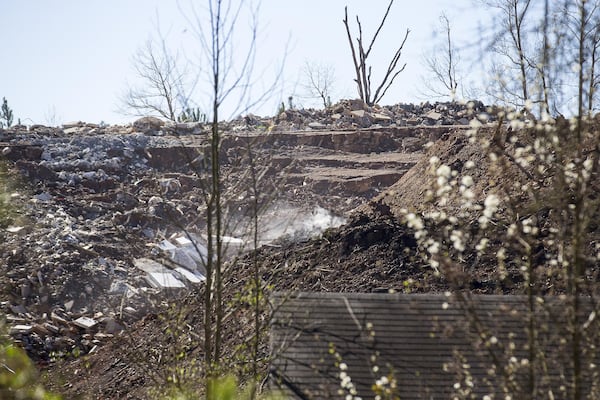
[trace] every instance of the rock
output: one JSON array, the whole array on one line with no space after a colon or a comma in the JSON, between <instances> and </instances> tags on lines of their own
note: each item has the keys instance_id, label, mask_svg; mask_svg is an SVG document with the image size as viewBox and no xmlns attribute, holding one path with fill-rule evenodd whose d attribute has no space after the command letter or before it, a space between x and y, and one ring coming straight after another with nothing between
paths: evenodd
<instances>
[{"instance_id":1,"label":"rock","mask_svg":"<svg viewBox=\"0 0 600 400\"><path fill-rule=\"evenodd\" d=\"M321 130L326 128L326 125L318 122L312 122L308 124L308 127L315 130Z\"/></svg>"},{"instance_id":2,"label":"rock","mask_svg":"<svg viewBox=\"0 0 600 400\"><path fill-rule=\"evenodd\" d=\"M66 311L71 311L74 305L74 300L70 300L64 303L64 307Z\"/></svg>"},{"instance_id":3,"label":"rock","mask_svg":"<svg viewBox=\"0 0 600 400\"><path fill-rule=\"evenodd\" d=\"M373 119L378 122L388 122L392 120L393 119L389 116L384 114L379 113L376 113L372 114Z\"/></svg>"},{"instance_id":4,"label":"rock","mask_svg":"<svg viewBox=\"0 0 600 400\"><path fill-rule=\"evenodd\" d=\"M415 117L411 117L406 120L406 124L409 126L415 126L420 124L421 120L420 118Z\"/></svg>"},{"instance_id":5,"label":"rock","mask_svg":"<svg viewBox=\"0 0 600 400\"><path fill-rule=\"evenodd\" d=\"M436 121L442 118L442 114L438 112L434 111L431 111L426 114L425 113L425 117L431 120Z\"/></svg>"},{"instance_id":6,"label":"rock","mask_svg":"<svg viewBox=\"0 0 600 400\"><path fill-rule=\"evenodd\" d=\"M350 112L351 115L358 118L362 118L369 114L366 111L362 110L354 110Z\"/></svg>"},{"instance_id":7,"label":"rock","mask_svg":"<svg viewBox=\"0 0 600 400\"><path fill-rule=\"evenodd\" d=\"M120 332L125 328L114 319L112 318L108 318L103 321L105 325L104 330L106 333L110 334L114 334Z\"/></svg>"},{"instance_id":8,"label":"rock","mask_svg":"<svg viewBox=\"0 0 600 400\"><path fill-rule=\"evenodd\" d=\"M66 134L77 134L81 132L82 132L83 128L77 127L69 127L71 128L67 128L62 131Z\"/></svg>"},{"instance_id":9,"label":"rock","mask_svg":"<svg viewBox=\"0 0 600 400\"><path fill-rule=\"evenodd\" d=\"M138 119L138 120L134 121L133 126L136 130L143 133L147 133L152 131L156 131L160 130L162 126L166 123L157 117L148 116L144 117Z\"/></svg>"},{"instance_id":10,"label":"rock","mask_svg":"<svg viewBox=\"0 0 600 400\"><path fill-rule=\"evenodd\" d=\"M62 128L65 129L73 128L76 127L80 127L84 126L84 123L81 121L72 121L70 122L69 122L62 124Z\"/></svg>"},{"instance_id":11,"label":"rock","mask_svg":"<svg viewBox=\"0 0 600 400\"><path fill-rule=\"evenodd\" d=\"M73 321L73 324L79 327L86 329L90 329L96 326L97 325L97 321L91 318L87 317L81 317Z\"/></svg>"},{"instance_id":12,"label":"rock","mask_svg":"<svg viewBox=\"0 0 600 400\"><path fill-rule=\"evenodd\" d=\"M27 334L33 331L33 326L31 325L26 325L20 324L14 326L10 328L10 333L13 334Z\"/></svg>"},{"instance_id":13,"label":"rock","mask_svg":"<svg viewBox=\"0 0 600 400\"><path fill-rule=\"evenodd\" d=\"M41 324L34 324L32 327L32 331L41 336L41 337L45 337L50 335L51 333L51 331L47 329L47 327Z\"/></svg>"},{"instance_id":14,"label":"rock","mask_svg":"<svg viewBox=\"0 0 600 400\"><path fill-rule=\"evenodd\" d=\"M21 296L24 300L25 299L32 295L31 285L28 281L21 286Z\"/></svg>"},{"instance_id":15,"label":"rock","mask_svg":"<svg viewBox=\"0 0 600 400\"><path fill-rule=\"evenodd\" d=\"M366 128L371 126L372 124L372 116L367 112L363 110L356 110L349 112L352 116L354 121L362 128Z\"/></svg>"},{"instance_id":16,"label":"rock","mask_svg":"<svg viewBox=\"0 0 600 400\"><path fill-rule=\"evenodd\" d=\"M22 314L26 314L27 312L27 310L25 306L21 304L17 304L19 305L11 305L11 307L10 308L12 313L17 315Z\"/></svg>"},{"instance_id":17,"label":"rock","mask_svg":"<svg viewBox=\"0 0 600 400\"><path fill-rule=\"evenodd\" d=\"M43 325L47 330L55 334L56 334L60 332L60 329L54 325L51 324L47 322L46 321Z\"/></svg>"},{"instance_id":18,"label":"rock","mask_svg":"<svg viewBox=\"0 0 600 400\"><path fill-rule=\"evenodd\" d=\"M60 325L68 325L68 321L64 318L60 316L54 312L52 312L50 317L53 322Z\"/></svg>"},{"instance_id":19,"label":"rock","mask_svg":"<svg viewBox=\"0 0 600 400\"><path fill-rule=\"evenodd\" d=\"M353 100L349 100L349 105L352 111L353 110L368 110L369 108L368 106L363 100L359 99L351 99Z\"/></svg>"},{"instance_id":20,"label":"rock","mask_svg":"<svg viewBox=\"0 0 600 400\"><path fill-rule=\"evenodd\" d=\"M51 200L52 200L53 197L47 192L42 192L42 193L35 195L32 197L38 201L43 202L47 202Z\"/></svg>"}]
</instances>

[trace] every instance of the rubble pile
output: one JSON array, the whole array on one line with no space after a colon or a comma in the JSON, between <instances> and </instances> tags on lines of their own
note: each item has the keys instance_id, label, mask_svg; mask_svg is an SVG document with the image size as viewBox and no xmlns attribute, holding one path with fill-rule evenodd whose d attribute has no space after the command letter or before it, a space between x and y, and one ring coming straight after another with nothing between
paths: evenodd
<instances>
[{"instance_id":1,"label":"rubble pile","mask_svg":"<svg viewBox=\"0 0 600 400\"><path fill-rule=\"evenodd\" d=\"M390 106L369 106L359 99L354 100L343 100L334 106L321 110L289 109L282 112L270 121L252 116L245 116L244 121L251 126L262 126L266 123L272 125L275 130L287 131L304 130L310 129L315 130L340 130L362 128L403 127L468 125L473 115L478 115L488 121L492 121L494 117L488 113L484 104L479 101L473 101L465 104L454 102L425 103L417 105L413 104L401 104Z\"/></svg>"},{"instance_id":2,"label":"rubble pile","mask_svg":"<svg viewBox=\"0 0 600 400\"><path fill-rule=\"evenodd\" d=\"M173 123L146 116L125 127L75 122L56 127L33 125L0 130L0 147L3 156L20 177L23 187L10 197L22 217L0 231L1 285L0 301L12 335L38 362L47 362L57 356L85 354L96 351L106 340L146 314L155 301L203 283L203 263L206 258L203 213L203 188L208 158L208 126L202 123ZM263 118L250 115L222 123L223 188L228 217L241 221L252 201L246 156L251 146L256 163L262 167L258 191L270 203L260 224L269 228L261 244L281 237L298 238L299 230L305 236L345 222L342 216L396 182L420 159L425 144L454 129L465 129L472 112L484 112L483 104L462 105L451 103L370 107L359 101L349 99L325 110L287 110L274 118ZM233 254L249 246L240 223L223 238Z\"/></svg>"}]
</instances>

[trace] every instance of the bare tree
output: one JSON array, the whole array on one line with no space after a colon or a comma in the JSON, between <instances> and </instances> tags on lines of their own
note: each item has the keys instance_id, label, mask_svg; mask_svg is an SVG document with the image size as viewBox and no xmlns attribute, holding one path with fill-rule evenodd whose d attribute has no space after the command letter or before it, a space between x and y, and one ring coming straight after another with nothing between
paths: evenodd
<instances>
[{"instance_id":1,"label":"bare tree","mask_svg":"<svg viewBox=\"0 0 600 400\"><path fill-rule=\"evenodd\" d=\"M499 11L500 26L493 36L492 50L503 59L506 63L494 64L493 72L498 81L499 94L493 96L497 99L507 102L522 108L527 101L531 99L530 77L535 67L534 54L528 51L527 46L529 42L527 26L531 19L533 4L532 0L483 0L488 7Z\"/></svg>"},{"instance_id":2,"label":"bare tree","mask_svg":"<svg viewBox=\"0 0 600 400\"><path fill-rule=\"evenodd\" d=\"M207 256L205 263L206 283L203 298L204 311L203 332L204 375L206 384L207 398L211 399L215 397L213 382L222 372L223 358L223 332L227 306L224 282L226 278L225 261L226 244L223 240L228 231L228 218L226 208L227 195L239 194L238 186L226 191L222 173L221 147L222 137L220 121L223 105L227 103L239 113L264 100L273 90L280 75L261 93L252 93L254 60L256 56L259 7L252 2L241 0L209 0L204 8L198 9L195 2L189 1L185 10L180 6L200 46L200 63L207 64L204 77L201 82L206 84L211 104L209 118L210 124L209 151L206 169L198 172L203 182L203 207L206 220ZM256 187L262 176L249 144L247 154L249 165L246 178L251 183L249 192L253 194L252 217L254 231L253 242L257 246L258 202L260 197ZM254 293L257 307L262 293L258 276L255 272ZM253 361L257 363L258 338L253 338ZM259 334L261 330L257 321L260 310L256 308L255 335ZM241 31L241 26L249 28Z\"/></svg>"},{"instance_id":3,"label":"bare tree","mask_svg":"<svg viewBox=\"0 0 600 400\"><path fill-rule=\"evenodd\" d=\"M556 9L555 13L560 17L557 27L565 32L561 50L564 59L562 64L569 68L568 62L572 64L574 60L578 60L576 64L581 66L581 70L570 65L572 71L577 75L582 74L582 79L587 83L583 89L583 106L590 114L595 108L595 102L600 81L598 71L600 40L600 0L588 0L584 1L566 2Z\"/></svg>"},{"instance_id":4,"label":"bare tree","mask_svg":"<svg viewBox=\"0 0 600 400\"><path fill-rule=\"evenodd\" d=\"M139 48L133 58L133 65L138 76L141 80L140 84L128 88L121 100L125 113L141 116L154 115L173 121L177 120L182 111L189 109L190 95L195 86L193 82L187 81L190 77L182 66L179 57L170 51L164 38L161 36L158 42L148 39L144 46Z\"/></svg>"},{"instance_id":5,"label":"bare tree","mask_svg":"<svg viewBox=\"0 0 600 400\"><path fill-rule=\"evenodd\" d=\"M445 37L445 41L443 51L438 51L438 48L434 49L431 55L425 58L425 63L428 70L438 85L431 83L429 78L424 80L425 85L429 91L435 95L444 96L449 96L453 102L456 99L457 91L459 85L457 77L457 67L459 60L459 56L452 40L450 20L443 12L439 17L441 26ZM438 88L440 84L442 89Z\"/></svg>"},{"instance_id":6,"label":"bare tree","mask_svg":"<svg viewBox=\"0 0 600 400\"><path fill-rule=\"evenodd\" d=\"M355 46L351 33L348 18L347 7L345 7L345 16L343 20L345 27L355 69L356 76L355 81L357 85L359 97L368 105L373 105L380 101L392 84L395 79L406 67L406 63L399 65L401 54L409 34L411 30L407 29L405 34L394 54L380 83L376 88L374 94L372 91L372 84L371 80L372 72L372 66L367 64L368 58L388 16L394 0L390 0L385 13L378 27L370 41L366 42L363 37L362 26L359 17L355 16L358 29L358 35Z\"/></svg>"},{"instance_id":7,"label":"bare tree","mask_svg":"<svg viewBox=\"0 0 600 400\"><path fill-rule=\"evenodd\" d=\"M309 97L314 98L319 98L322 103L324 108L331 107L331 98L333 86L335 79L335 70L331 65L327 65L315 63L311 63L307 61L304 66L303 71L306 81L304 87Z\"/></svg>"}]
</instances>

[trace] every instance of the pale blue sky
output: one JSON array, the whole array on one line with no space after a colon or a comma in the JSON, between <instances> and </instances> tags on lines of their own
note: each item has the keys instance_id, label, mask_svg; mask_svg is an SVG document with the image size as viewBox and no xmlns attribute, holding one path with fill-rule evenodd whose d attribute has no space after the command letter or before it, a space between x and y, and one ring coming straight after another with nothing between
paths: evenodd
<instances>
[{"instance_id":1,"label":"pale blue sky","mask_svg":"<svg viewBox=\"0 0 600 400\"><path fill-rule=\"evenodd\" d=\"M196 45L175 0L0 0L0 37L2 41L0 64L0 97L6 97L16 116L26 123L60 123L76 120L91 122L124 123L135 118L119 113L119 96L136 77L132 67L132 56L156 30L157 15L161 29L173 46L183 45L191 55ZM335 70L334 99L356 97L353 79L353 68L342 21L344 5L348 5L350 19L359 14L367 35L375 28L387 4L385 0L306 0L300 1L262 0L259 18L261 32L255 70L267 79L275 72L285 55L284 74L281 86L261 107L250 111L260 115L273 115L280 101L292 95L306 107L318 104L299 99L303 77L299 71L306 60L332 66ZM420 102L424 97L419 93L424 71L422 55L441 39L434 34L442 10L451 19L457 43L478 43L477 30L485 15L474 9L472 0L396 0L373 57L374 64L384 69L394 47L407 28L412 29L402 58L408 65L381 103ZM466 69L474 69L473 64L464 63Z\"/></svg>"}]
</instances>

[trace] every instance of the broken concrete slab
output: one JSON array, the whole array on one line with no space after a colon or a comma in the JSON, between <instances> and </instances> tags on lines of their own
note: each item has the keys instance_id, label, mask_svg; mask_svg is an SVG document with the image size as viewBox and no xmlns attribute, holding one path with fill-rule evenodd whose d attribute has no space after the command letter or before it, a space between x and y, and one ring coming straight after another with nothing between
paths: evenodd
<instances>
[{"instance_id":1,"label":"broken concrete slab","mask_svg":"<svg viewBox=\"0 0 600 400\"><path fill-rule=\"evenodd\" d=\"M384 122L391 121L392 118L390 116L383 114L379 113L378 113L371 114L375 121L380 122Z\"/></svg>"},{"instance_id":2,"label":"broken concrete slab","mask_svg":"<svg viewBox=\"0 0 600 400\"><path fill-rule=\"evenodd\" d=\"M183 267L191 271L194 271L198 269L198 262L192 257L193 249L183 248L176 248L170 252L171 254L170 259L176 266Z\"/></svg>"},{"instance_id":3,"label":"broken concrete slab","mask_svg":"<svg viewBox=\"0 0 600 400\"><path fill-rule=\"evenodd\" d=\"M148 258L138 258L133 261L134 266L139 269L147 273L160 272L165 272L169 270L162 264L158 262Z\"/></svg>"},{"instance_id":4,"label":"broken concrete slab","mask_svg":"<svg viewBox=\"0 0 600 400\"><path fill-rule=\"evenodd\" d=\"M442 118L442 114L433 110L424 115L427 118L436 121Z\"/></svg>"},{"instance_id":5,"label":"broken concrete slab","mask_svg":"<svg viewBox=\"0 0 600 400\"><path fill-rule=\"evenodd\" d=\"M199 273L195 273L181 267L176 267L175 270L177 272L190 282L196 284L204 282L207 278Z\"/></svg>"},{"instance_id":6,"label":"broken concrete slab","mask_svg":"<svg viewBox=\"0 0 600 400\"><path fill-rule=\"evenodd\" d=\"M174 244L167 240L162 240L164 241L159 242L157 246L162 250L165 251L169 251L177 249L177 245L176 247Z\"/></svg>"},{"instance_id":7,"label":"broken concrete slab","mask_svg":"<svg viewBox=\"0 0 600 400\"><path fill-rule=\"evenodd\" d=\"M208 249L200 241L200 239L188 234L183 236L179 235L173 236L168 240L161 241L158 245L159 248L167 253L171 262L177 267L183 267L190 271L194 272L198 271L205 276L205 270L204 266L208 256Z\"/></svg>"},{"instance_id":8,"label":"broken concrete slab","mask_svg":"<svg viewBox=\"0 0 600 400\"><path fill-rule=\"evenodd\" d=\"M358 118L362 118L369 115L370 114L363 110L354 110L350 112L351 115Z\"/></svg>"},{"instance_id":9,"label":"broken concrete slab","mask_svg":"<svg viewBox=\"0 0 600 400\"><path fill-rule=\"evenodd\" d=\"M75 325L82 328L86 329L90 329L97 325L98 323L97 321L93 319L88 317L83 316L71 322Z\"/></svg>"},{"instance_id":10,"label":"broken concrete slab","mask_svg":"<svg viewBox=\"0 0 600 400\"><path fill-rule=\"evenodd\" d=\"M184 236L180 236L182 237L176 237L175 240L179 246L188 246L193 245L193 242L188 238Z\"/></svg>"},{"instance_id":11,"label":"broken concrete slab","mask_svg":"<svg viewBox=\"0 0 600 400\"><path fill-rule=\"evenodd\" d=\"M179 280L169 272L150 272L145 277L148 283L153 287L157 289L172 289L185 288L185 284Z\"/></svg>"}]
</instances>

